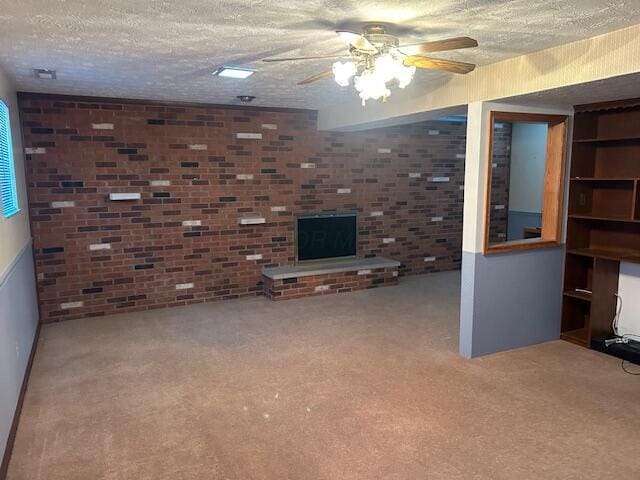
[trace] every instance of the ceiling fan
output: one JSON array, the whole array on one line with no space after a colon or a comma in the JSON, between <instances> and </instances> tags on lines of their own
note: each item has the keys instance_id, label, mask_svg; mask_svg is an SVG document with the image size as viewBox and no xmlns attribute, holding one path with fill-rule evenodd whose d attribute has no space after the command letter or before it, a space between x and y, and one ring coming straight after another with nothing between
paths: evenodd
<instances>
[{"instance_id":1,"label":"ceiling fan","mask_svg":"<svg viewBox=\"0 0 640 480\"><path fill-rule=\"evenodd\" d=\"M337 83L342 86L347 86L351 77L364 105L367 99L375 99L382 98L384 102L391 93L386 83L396 81L401 89L410 83L417 68L431 69L460 74L466 74L474 70L474 64L425 56L424 54L479 46L477 41L467 36L400 46L399 38L386 32L385 26L378 24L369 24L364 27L362 34L346 31L335 32L350 46L347 54L323 55L319 56L263 59L264 62L280 62L322 59L343 59L347 62L335 62L332 68L300 81L297 85L305 85L333 75Z\"/></svg>"}]
</instances>

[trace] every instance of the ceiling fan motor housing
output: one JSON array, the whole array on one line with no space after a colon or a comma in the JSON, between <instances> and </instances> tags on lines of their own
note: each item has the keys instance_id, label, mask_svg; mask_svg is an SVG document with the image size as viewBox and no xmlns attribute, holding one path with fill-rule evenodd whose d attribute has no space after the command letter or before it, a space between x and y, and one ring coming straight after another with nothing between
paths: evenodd
<instances>
[{"instance_id":1,"label":"ceiling fan motor housing","mask_svg":"<svg viewBox=\"0 0 640 480\"><path fill-rule=\"evenodd\" d=\"M388 34L384 26L372 24L365 27L363 34L366 39L380 50L385 50L399 46L399 41L398 37Z\"/></svg>"}]
</instances>

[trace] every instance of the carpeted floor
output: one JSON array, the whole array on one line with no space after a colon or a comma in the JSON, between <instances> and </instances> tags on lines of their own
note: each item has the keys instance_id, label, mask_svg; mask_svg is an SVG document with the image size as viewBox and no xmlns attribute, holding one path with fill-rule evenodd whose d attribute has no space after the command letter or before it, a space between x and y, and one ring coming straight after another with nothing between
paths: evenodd
<instances>
[{"instance_id":1,"label":"carpeted floor","mask_svg":"<svg viewBox=\"0 0 640 480\"><path fill-rule=\"evenodd\" d=\"M458 272L403 278L399 287L278 303L256 298L61 323L43 326L9 472L9 480L186 479L256 480L302 480L573 479L640 479L640 378L624 374L615 359L559 341L472 360L457 356L459 276Z\"/></svg>"}]
</instances>

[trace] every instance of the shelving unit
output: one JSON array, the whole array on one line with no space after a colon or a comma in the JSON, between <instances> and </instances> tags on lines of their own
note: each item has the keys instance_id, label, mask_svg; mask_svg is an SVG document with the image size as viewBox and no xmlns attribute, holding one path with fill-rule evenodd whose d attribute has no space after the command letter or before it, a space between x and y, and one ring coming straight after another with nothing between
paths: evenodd
<instances>
[{"instance_id":1,"label":"shelving unit","mask_svg":"<svg viewBox=\"0 0 640 480\"><path fill-rule=\"evenodd\" d=\"M576 107L570 178L569 201L561 338L586 347L591 347L591 341L612 334L611 325L616 311L616 296L620 261L640 263L640 99Z\"/></svg>"}]
</instances>

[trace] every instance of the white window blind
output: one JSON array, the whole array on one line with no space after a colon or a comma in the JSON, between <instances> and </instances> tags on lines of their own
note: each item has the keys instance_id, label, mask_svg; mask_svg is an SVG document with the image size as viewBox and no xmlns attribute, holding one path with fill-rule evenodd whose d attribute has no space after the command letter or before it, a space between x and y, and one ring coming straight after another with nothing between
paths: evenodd
<instances>
[{"instance_id":1,"label":"white window blind","mask_svg":"<svg viewBox=\"0 0 640 480\"><path fill-rule=\"evenodd\" d=\"M2 205L2 215L6 218L18 212L19 208L17 195L13 153L12 146L9 112L8 108L5 103L0 100L0 193Z\"/></svg>"}]
</instances>

